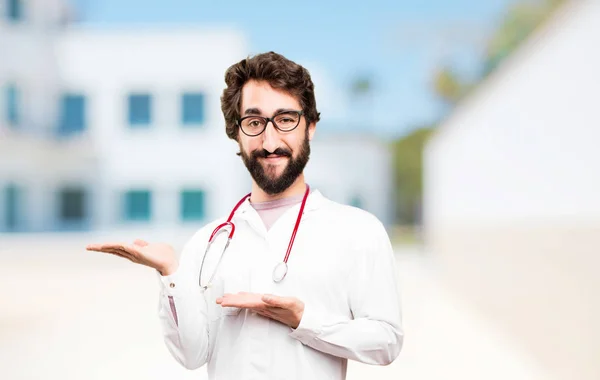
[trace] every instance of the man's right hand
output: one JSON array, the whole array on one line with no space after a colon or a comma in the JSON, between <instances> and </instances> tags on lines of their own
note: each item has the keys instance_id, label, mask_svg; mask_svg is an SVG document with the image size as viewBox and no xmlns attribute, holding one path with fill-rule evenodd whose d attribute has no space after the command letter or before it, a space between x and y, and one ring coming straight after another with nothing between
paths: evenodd
<instances>
[{"instance_id":1,"label":"man's right hand","mask_svg":"<svg viewBox=\"0 0 600 380\"><path fill-rule=\"evenodd\" d=\"M163 276L169 275L175 272L178 267L178 262L174 250L170 245L163 243L149 243L138 239L133 244L121 243L90 244L85 248L89 251L95 251L113 254L127 259L135 263L141 264L155 269L160 272Z\"/></svg>"}]
</instances>

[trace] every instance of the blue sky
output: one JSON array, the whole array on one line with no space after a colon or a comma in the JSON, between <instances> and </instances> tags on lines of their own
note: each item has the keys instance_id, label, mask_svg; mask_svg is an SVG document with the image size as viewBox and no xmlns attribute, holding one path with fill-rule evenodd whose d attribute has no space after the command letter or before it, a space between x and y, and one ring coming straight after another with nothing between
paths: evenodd
<instances>
[{"instance_id":1,"label":"blue sky","mask_svg":"<svg viewBox=\"0 0 600 380\"><path fill-rule=\"evenodd\" d=\"M301 2L268 1L134 0L74 0L85 22L109 28L116 25L155 24L159 26L186 24L215 25L230 25L246 33L251 54L271 50L276 51L307 66L317 77L317 100L322 106L322 126L329 129L349 129L363 121L369 121L376 133L393 138L419 125L439 118L441 107L431 93L428 82L433 69L444 61L458 61L467 72L476 67L478 50L475 45L498 21L503 11L511 0L433 0L405 1L395 0L345 1L305 0ZM355 103L351 101L348 91L352 79L363 73L373 76L374 90L371 98Z\"/></svg>"}]
</instances>

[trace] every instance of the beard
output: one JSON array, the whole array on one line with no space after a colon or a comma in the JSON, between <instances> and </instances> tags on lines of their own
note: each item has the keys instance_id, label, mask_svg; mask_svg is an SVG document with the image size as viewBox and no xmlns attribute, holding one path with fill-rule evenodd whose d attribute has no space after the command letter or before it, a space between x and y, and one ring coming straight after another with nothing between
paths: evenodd
<instances>
[{"instance_id":1,"label":"beard","mask_svg":"<svg viewBox=\"0 0 600 380\"><path fill-rule=\"evenodd\" d=\"M292 152L284 148L277 148L273 153L263 149L255 150L248 155L242 149L240 150L242 159L250 174L259 187L269 195L279 194L289 188L302 173L309 159L310 153L310 147L307 133L296 158L292 157ZM280 176L275 175L276 167L268 164L263 165L259 162L259 158L265 158L271 154L288 157L288 162Z\"/></svg>"}]
</instances>

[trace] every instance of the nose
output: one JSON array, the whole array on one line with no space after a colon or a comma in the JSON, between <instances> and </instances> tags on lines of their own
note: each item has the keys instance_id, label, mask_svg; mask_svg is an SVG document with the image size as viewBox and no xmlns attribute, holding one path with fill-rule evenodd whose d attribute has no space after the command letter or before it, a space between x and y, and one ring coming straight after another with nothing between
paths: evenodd
<instances>
[{"instance_id":1,"label":"nose","mask_svg":"<svg viewBox=\"0 0 600 380\"><path fill-rule=\"evenodd\" d=\"M279 131L275 127L271 121L268 121L265 129L262 135L263 140L262 143L262 147L269 152L275 151L279 146Z\"/></svg>"}]
</instances>

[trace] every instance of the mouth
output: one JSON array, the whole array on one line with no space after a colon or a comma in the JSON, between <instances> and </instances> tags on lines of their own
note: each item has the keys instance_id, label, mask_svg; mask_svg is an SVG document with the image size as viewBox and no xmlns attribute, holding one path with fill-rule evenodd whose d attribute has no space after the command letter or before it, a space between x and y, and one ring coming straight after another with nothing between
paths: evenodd
<instances>
[{"instance_id":1,"label":"mouth","mask_svg":"<svg viewBox=\"0 0 600 380\"><path fill-rule=\"evenodd\" d=\"M286 155L280 155L271 154L266 157L261 159L269 163L276 163L288 158L288 156Z\"/></svg>"}]
</instances>

